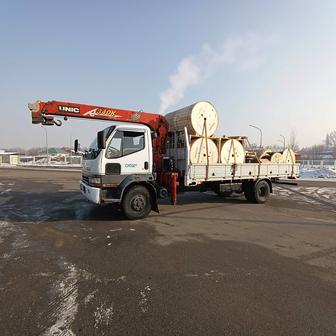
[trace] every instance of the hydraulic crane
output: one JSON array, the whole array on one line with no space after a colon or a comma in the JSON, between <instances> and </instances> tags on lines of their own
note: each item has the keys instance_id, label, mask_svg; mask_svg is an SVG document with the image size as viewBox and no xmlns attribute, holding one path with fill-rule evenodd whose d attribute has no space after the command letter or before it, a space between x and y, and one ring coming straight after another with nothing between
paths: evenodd
<instances>
[{"instance_id":1,"label":"hydraulic crane","mask_svg":"<svg viewBox=\"0 0 336 336\"><path fill-rule=\"evenodd\" d=\"M61 117L66 120L70 117L97 120L115 121L125 123L125 127L111 126L97 134L98 147L90 150L84 157L83 174L81 184L81 190L90 201L97 203L117 202L121 204L127 217L132 219L145 217L151 210L158 211L157 200L157 195L171 195L171 202L175 205L178 182L178 174L174 168L164 163L166 151L166 147L169 125L165 117L159 114L109 107L105 107L52 100L54 101L37 101L28 105L31 112L33 124L51 125L62 126ZM118 145L118 138L123 147L116 149ZM137 144L133 141L142 141L143 145ZM117 156L117 150L124 152Z\"/></svg>"},{"instance_id":2,"label":"hydraulic crane","mask_svg":"<svg viewBox=\"0 0 336 336\"><path fill-rule=\"evenodd\" d=\"M166 151L165 146L169 128L168 122L163 115L139 111L128 110L115 108L81 104L69 102L57 101L52 100L47 102L37 101L28 105L32 115L32 123L46 125L50 126L54 125L58 126L62 126L62 121L54 118L60 117L64 117L65 121L69 117L102 120L144 124L150 127L153 132L153 151L154 161L158 169L161 167L162 161L162 157Z\"/></svg>"}]
</instances>

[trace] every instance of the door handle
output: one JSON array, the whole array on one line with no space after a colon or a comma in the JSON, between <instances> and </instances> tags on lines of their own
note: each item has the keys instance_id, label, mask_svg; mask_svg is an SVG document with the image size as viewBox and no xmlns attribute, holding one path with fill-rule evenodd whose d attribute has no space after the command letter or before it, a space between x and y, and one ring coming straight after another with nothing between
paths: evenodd
<instances>
[{"instance_id":1,"label":"door handle","mask_svg":"<svg viewBox=\"0 0 336 336\"><path fill-rule=\"evenodd\" d=\"M147 170L149 166L148 161L145 161L144 164L144 169L146 169Z\"/></svg>"}]
</instances>

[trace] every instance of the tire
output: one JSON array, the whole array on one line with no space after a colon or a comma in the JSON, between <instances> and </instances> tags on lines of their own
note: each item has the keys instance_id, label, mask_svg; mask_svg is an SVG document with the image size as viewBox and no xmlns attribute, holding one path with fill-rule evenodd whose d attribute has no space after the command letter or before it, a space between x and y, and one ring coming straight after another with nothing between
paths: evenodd
<instances>
[{"instance_id":1,"label":"tire","mask_svg":"<svg viewBox=\"0 0 336 336\"><path fill-rule=\"evenodd\" d=\"M147 188L138 184L137 186L131 187L126 193L123 198L121 206L124 213L127 218L132 220L145 218L150 212L152 207L151 204L151 199L150 194Z\"/></svg>"},{"instance_id":2,"label":"tire","mask_svg":"<svg viewBox=\"0 0 336 336\"><path fill-rule=\"evenodd\" d=\"M253 195L254 199L254 202L257 203L261 204L266 202L268 199L270 195L270 187L268 182L264 180L262 180L255 184L254 189Z\"/></svg>"},{"instance_id":3,"label":"tire","mask_svg":"<svg viewBox=\"0 0 336 336\"><path fill-rule=\"evenodd\" d=\"M253 193L253 189L248 189L244 191L244 195L247 200L247 201L251 202L255 202L254 196Z\"/></svg>"},{"instance_id":4,"label":"tire","mask_svg":"<svg viewBox=\"0 0 336 336\"><path fill-rule=\"evenodd\" d=\"M247 200L247 201L251 202L255 202L254 193L254 185L256 185L252 182L246 182L243 187L244 195Z\"/></svg>"}]
</instances>

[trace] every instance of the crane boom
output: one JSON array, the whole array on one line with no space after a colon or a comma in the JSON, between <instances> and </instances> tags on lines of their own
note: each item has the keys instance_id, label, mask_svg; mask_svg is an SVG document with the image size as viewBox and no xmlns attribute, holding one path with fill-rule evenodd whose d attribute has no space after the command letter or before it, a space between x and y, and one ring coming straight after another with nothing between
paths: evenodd
<instances>
[{"instance_id":1,"label":"crane boom","mask_svg":"<svg viewBox=\"0 0 336 336\"><path fill-rule=\"evenodd\" d=\"M52 101L42 102L41 100L27 105L31 112L33 124L52 125L60 126L63 123L59 120L55 119L55 117L64 117L65 119L68 117L113 121L138 123L147 125L155 132L155 136L153 140L153 150L155 155L164 154L165 152L165 144L169 128L168 122L164 116L157 114L140 111L127 110L115 108L81 104L77 103L58 101Z\"/></svg>"}]
</instances>

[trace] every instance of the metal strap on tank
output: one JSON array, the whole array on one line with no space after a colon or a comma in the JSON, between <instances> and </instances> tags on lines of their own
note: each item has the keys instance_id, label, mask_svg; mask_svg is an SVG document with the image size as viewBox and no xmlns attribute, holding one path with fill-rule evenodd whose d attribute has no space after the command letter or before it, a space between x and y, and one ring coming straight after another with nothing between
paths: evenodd
<instances>
[{"instance_id":1,"label":"metal strap on tank","mask_svg":"<svg viewBox=\"0 0 336 336\"><path fill-rule=\"evenodd\" d=\"M206 152L206 180L208 180L209 170L209 159L208 146L207 129L206 118L204 118L204 125L203 129L205 134Z\"/></svg>"}]
</instances>

